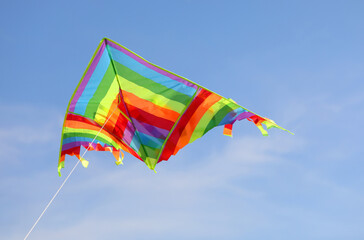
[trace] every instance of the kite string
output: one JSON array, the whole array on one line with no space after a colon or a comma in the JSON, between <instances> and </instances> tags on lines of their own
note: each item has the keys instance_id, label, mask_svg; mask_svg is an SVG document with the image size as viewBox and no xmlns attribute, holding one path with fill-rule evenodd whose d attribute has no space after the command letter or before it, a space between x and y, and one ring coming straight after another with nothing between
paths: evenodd
<instances>
[{"instance_id":1,"label":"kite string","mask_svg":"<svg viewBox=\"0 0 364 240\"><path fill-rule=\"evenodd\" d=\"M39 221L42 217L46 211L58 194L63 187L66 182L78 165L80 161L77 161L77 162L69 174L59 188L45 208L32 227L28 233L25 237L24 240L26 240Z\"/></svg>"},{"instance_id":2,"label":"kite string","mask_svg":"<svg viewBox=\"0 0 364 240\"><path fill-rule=\"evenodd\" d=\"M26 240L35 227L38 223L46 211L58 194L65 184L80 162L81 161L77 161L77 162L66 178L61 185L57 191L47 205L36 221L33 225L32 227L25 237L24 240ZM88 147L84 152L80 158L81 160L90 148L92 143L94 142L113 114L118 107L118 104L113 111L107 119L103 125L95 136L91 143L90 143Z\"/></svg>"}]
</instances>

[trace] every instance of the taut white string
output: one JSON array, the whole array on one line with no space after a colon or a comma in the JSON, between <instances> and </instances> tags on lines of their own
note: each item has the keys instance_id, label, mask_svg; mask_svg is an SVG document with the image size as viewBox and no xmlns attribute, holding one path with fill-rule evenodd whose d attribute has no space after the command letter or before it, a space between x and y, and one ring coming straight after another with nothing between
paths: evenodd
<instances>
[{"instance_id":1,"label":"taut white string","mask_svg":"<svg viewBox=\"0 0 364 240\"><path fill-rule=\"evenodd\" d=\"M80 162L81 161L77 161L77 162L71 171L66 178L57 191L47 205L34 224L30 230L25 237L24 240L26 240L44 214L53 201L56 197L67 181ZM91 145L95 140L106 124L114 113L118 106L115 107L115 108L103 125L92 141L82 155L81 158L82 159L87 152L91 146Z\"/></svg>"}]
</instances>

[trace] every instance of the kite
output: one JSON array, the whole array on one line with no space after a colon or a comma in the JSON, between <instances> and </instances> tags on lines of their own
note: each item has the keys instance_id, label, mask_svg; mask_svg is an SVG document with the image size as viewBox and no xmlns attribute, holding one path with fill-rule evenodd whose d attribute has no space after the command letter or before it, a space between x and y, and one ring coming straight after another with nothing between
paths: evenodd
<instances>
[{"instance_id":1,"label":"kite","mask_svg":"<svg viewBox=\"0 0 364 240\"><path fill-rule=\"evenodd\" d=\"M59 174L64 165L66 155L75 156L80 160L83 166L87 168L88 162L80 154L81 146L90 151L110 151L116 159L116 165L122 164L123 156L123 151L131 154L145 163L150 169L154 170L157 163L167 160L185 146L201 137L214 127L224 126L223 134L232 136L232 127L235 122L245 119L249 120L257 126L264 136L268 133L263 127L263 123L267 129L274 127L287 131L268 118L262 117L239 105L235 101L221 96L189 80L153 64L121 45L105 37L100 43L93 56L70 101L67 110L63 126L58 169Z\"/></svg>"}]
</instances>

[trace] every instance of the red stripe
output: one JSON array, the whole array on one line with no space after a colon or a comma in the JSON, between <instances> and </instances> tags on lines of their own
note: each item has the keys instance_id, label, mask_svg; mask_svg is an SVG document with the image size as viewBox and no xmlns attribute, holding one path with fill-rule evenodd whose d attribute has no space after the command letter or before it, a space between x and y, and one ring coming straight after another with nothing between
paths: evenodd
<instances>
[{"instance_id":1,"label":"red stripe","mask_svg":"<svg viewBox=\"0 0 364 240\"><path fill-rule=\"evenodd\" d=\"M265 121L265 119L259 116L255 115L252 116L248 118L249 121L253 121L255 125L260 126L258 125L262 125L260 124Z\"/></svg>"},{"instance_id":2,"label":"red stripe","mask_svg":"<svg viewBox=\"0 0 364 240\"><path fill-rule=\"evenodd\" d=\"M125 107L124 100L122 96L123 96L121 90L120 90L118 98L119 98L120 102L119 106L118 107L121 112L123 112L127 117L128 115L128 114Z\"/></svg>"},{"instance_id":3,"label":"red stripe","mask_svg":"<svg viewBox=\"0 0 364 240\"><path fill-rule=\"evenodd\" d=\"M131 105L127 104L127 107L132 118L134 118L140 121L156 127L164 129L169 130L173 127L174 123L175 122L162 118L158 117L154 115L144 111Z\"/></svg>"},{"instance_id":4,"label":"red stripe","mask_svg":"<svg viewBox=\"0 0 364 240\"><path fill-rule=\"evenodd\" d=\"M180 120L175 128L172 133L167 142L159 160L159 162L163 160L168 160L171 155L173 154L176 147L179 139L185 127L194 113L207 97L211 95L212 93L204 89L203 88L192 102L186 111L180 119Z\"/></svg>"},{"instance_id":5,"label":"red stripe","mask_svg":"<svg viewBox=\"0 0 364 240\"><path fill-rule=\"evenodd\" d=\"M80 150L80 146L72 148L65 150L64 149L61 153L61 156L65 156L67 154L71 156L76 155L79 159ZM64 157L62 157L63 162L64 161Z\"/></svg>"},{"instance_id":6,"label":"red stripe","mask_svg":"<svg viewBox=\"0 0 364 240\"><path fill-rule=\"evenodd\" d=\"M124 134L125 129L127 125L128 121L121 113L118 118L116 123L112 132L112 135L116 136L117 138L122 139Z\"/></svg>"},{"instance_id":7,"label":"red stripe","mask_svg":"<svg viewBox=\"0 0 364 240\"><path fill-rule=\"evenodd\" d=\"M84 116L77 115L70 113L68 113L67 115L66 122L67 120L72 121L77 121L93 125L99 127L100 127L100 125L94 121L88 118L82 117Z\"/></svg>"}]
</instances>

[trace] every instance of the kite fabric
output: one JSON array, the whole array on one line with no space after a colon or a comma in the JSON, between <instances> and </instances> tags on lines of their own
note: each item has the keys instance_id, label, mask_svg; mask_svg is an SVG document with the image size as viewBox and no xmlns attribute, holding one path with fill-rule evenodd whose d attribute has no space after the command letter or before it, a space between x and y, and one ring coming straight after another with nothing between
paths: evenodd
<instances>
[{"instance_id":1,"label":"kite fabric","mask_svg":"<svg viewBox=\"0 0 364 240\"><path fill-rule=\"evenodd\" d=\"M123 154L122 150L131 154L145 163L150 169L154 170L156 164L164 160L166 161L186 145L201 137L214 127L224 125L224 134L232 137L232 126L238 120L246 119L252 122L259 128L263 135L267 135L267 131L263 128L262 123L268 128L275 127L285 130L269 119L260 116L240 106L231 99L225 98L201 86L151 63L124 47L111 40L104 38L100 43L91 60L72 97L68 106L63 127L58 172L63 168L66 155L75 155L86 168L89 163L79 155L82 146L88 150L103 151L109 151L115 156L117 165L122 163Z\"/></svg>"}]
</instances>

